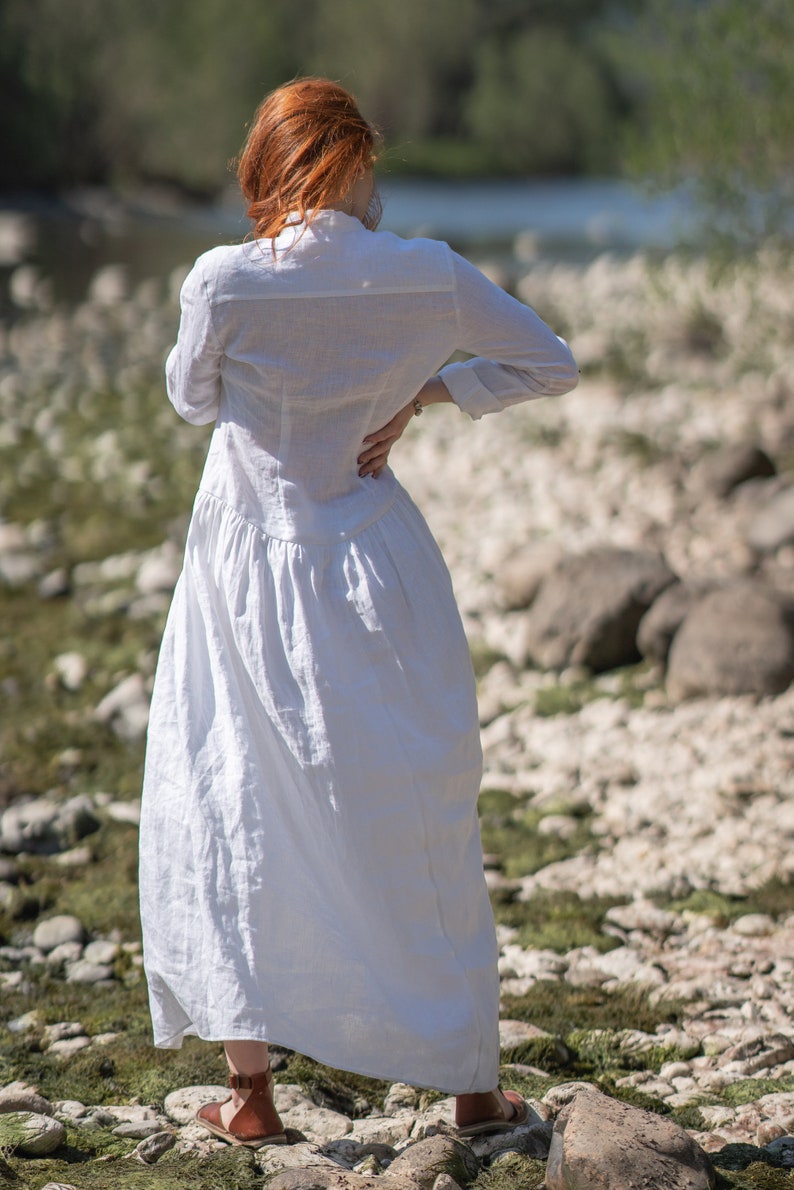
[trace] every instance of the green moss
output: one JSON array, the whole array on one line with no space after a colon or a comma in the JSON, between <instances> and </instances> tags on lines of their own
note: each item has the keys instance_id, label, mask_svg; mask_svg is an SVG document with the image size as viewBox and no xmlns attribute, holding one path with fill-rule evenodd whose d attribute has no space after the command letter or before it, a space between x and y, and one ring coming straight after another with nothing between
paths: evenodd
<instances>
[{"instance_id":1,"label":"green moss","mask_svg":"<svg viewBox=\"0 0 794 1190\"><path fill-rule=\"evenodd\" d=\"M768 1094L794 1092L794 1076L778 1078L754 1078L744 1079L731 1084L721 1090L720 1095L722 1102L735 1107L752 1102Z\"/></svg>"},{"instance_id":2,"label":"green moss","mask_svg":"<svg viewBox=\"0 0 794 1190\"><path fill-rule=\"evenodd\" d=\"M527 901L515 900L511 892L504 893L496 892L492 897L496 921L518 929L517 943L526 949L549 949L564 953L576 947L591 945L603 953L617 947L618 940L602 932L607 911L619 902L611 898L595 898L583 900L575 893L565 890L552 890L538 889Z\"/></svg>"},{"instance_id":3,"label":"green moss","mask_svg":"<svg viewBox=\"0 0 794 1190\"><path fill-rule=\"evenodd\" d=\"M522 996L504 996L502 1015L507 1018L529 1021L565 1039L575 1031L594 1029L636 1029L653 1034L658 1024L671 1023L680 1024L684 1011L684 1005L662 1001L653 1004L645 990L629 986L608 990L601 988L581 988L554 981L539 981Z\"/></svg>"},{"instance_id":4,"label":"green moss","mask_svg":"<svg viewBox=\"0 0 794 1190\"><path fill-rule=\"evenodd\" d=\"M81 789L106 789L123 796L139 792L142 763L142 745L126 745L106 726L93 721L92 711L120 673L137 669L140 655L155 651L159 643L158 626L117 615L98 620L89 618L73 599L38 600L27 591L0 590L0 618L5 626L0 644L0 689L9 692L0 696L0 795L39 794L60 787L67 793L79 780ZM69 650L83 654L89 666L89 675L83 687L74 693L44 682L56 656ZM79 748L80 759L65 772L57 759L66 748Z\"/></svg>"},{"instance_id":5,"label":"green moss","mask_svg":"<svg viewBox=\"0 0 794 1190\"><path fill-rule=\"evenodd\" d=\"M712 1155L712 1161L716 1168L727 1171L744 1171L755 1165L762 1165L776 1169L784 1168L783 1159L779 1155L753 1145L742 1143L731 1143Z\"/></svg>"},{"instance_id":6,"label":"green moss","mask_svg":"<svg viewBox=\"0 0 794 1190\"><path fill-rule=\"evenodd\" d=\"M551 862L557 862L597 846L597 841L589 830L589 817L581 817L575 830L567 839L554 834L539 833L538 826L546 811L527 808L525 803L512 799L510 804L503 798L500 810L494 808L493 792L481 801L481 832L484 850L500 855L505 875L510 879L532 874Z\"/></svg>"},{"instance_id":7,"label":"green moss","mask_svg":"<svg viewBox=\"0 0 794 1190\"><path fill-rule=\"evenodd\" d=\"M761 1162L754 1162L741 1172L731 1173L718 1169L717 1176L716 1190L790 1190L794 1185L794 1174Z\"/></svg>"},{"instance_id":8,"label":"green moss","mask_svg":"<svg viewBox=\"0 0 794 1190\"><path fill-rule=\"evenodd\" d=\"M776 918L794 913L794 881L774 879L743 897L732 897L710 890L696 890L684 899L669 901L657 899L658 904L675 912L701 913L713 917L718 925L723 928L742 916L751 913L764 913Z\"/></svg>"},{"instance_id":9,"label":"green moss","mask_svg":"<svg viewBox=\"0 0 794 1190\"><path fill-rule=\"evenodd\" d=\"M224 1190L251 1190L262 1185L262 1175L257 1167L254 1154L248 1150L228 1147L200 1158L191 1154L168 1152L153 1166L147 1166L137 1161L117 1157L89 1160L81 1151L72 1150L45 1160L14 1159L9 1163L20 1180L10 1183L21 1190L38 1190L49 1181L68 1183L78 1190L135 1190Z\"/></svg>"},{"instance_id":10,"label":"green moss","mask_svg":"<svg viewBox=\"0 0 794 1190\"><path fill-rule=\"evenodd\" d=\"M546 1162L515 1153L510 1155L491 1165L489 1169L481 1171L476 1179L471 1185L471 1190L541 1190L545 1183Z\"/></svg>"},{"instance_id":11,"label":"green moss","mask_svg":"<svg viewBox=\"0 0 794 1190\"><path fill-rule=\"evenodd\" d=\"M586 703L605 696L591 680L568 684L553 685L542 687L536 691L534 699L534 709L536 716L547 717L576 714Z\"/></svg>"},{"instance_id":12,"label":"green moss","mask_svg":"<svg viewBox=\"0 0 794 1190\"><path fill-rule=\"evenodd\" d=\"M475 677L479 680L499 661L505 660L505 655L491 646L484 640L480 638L472 638L469 642L469 646Z\"/></svg>"}]
</instances>

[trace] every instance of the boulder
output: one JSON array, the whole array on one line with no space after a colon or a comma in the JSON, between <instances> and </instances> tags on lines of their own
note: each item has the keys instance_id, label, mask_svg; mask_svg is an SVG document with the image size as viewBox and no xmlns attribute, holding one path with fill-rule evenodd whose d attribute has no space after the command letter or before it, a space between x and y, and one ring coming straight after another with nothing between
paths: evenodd
<instances>
[{"instance_id":1,"label":"boulder","mask_svg":"<svg viewBox=\"0 0 794 1190\"><path fill-rule=\"evenodd\" d=\"M704 1190L715 1185L715 1174L707 1156L684 1129L669 1119L613 1099L591 1088L575 1096L559 1115L554 1127L545 1183L547 1190L613 1190L617 1187L641 1186L648 1190Z\"/></svg>"},{"instance_id":2,"label":"boulder","mask_svg":"<svg viewBox=\"0 0 794 1190\"><path fill-rule=\"evenodd\" d=\"M719 448L704 455L693 468L692 475L693 486L721 498L725 498L739 485L751 479L772 477L777 473L772 459L761 448L754 444L736 444Z\"/></svg>"},{"instance_id":3,"label":"boulder","mask_svg":"<svg viewBox=\"0 0 794 1190\"><path fill-rule=\"evenodd\" d=\"M8 1112L0 1115L0 1149L9 1152L17 1151L26 1156L37 1157L45 1156L57 1149L65 1139L66 1131L63 1124L50 1116L31 1112Z\"/></svg>"},{"instance_id":4,"label":"boulder","mask_svg":"<svg viewBox=\"0 0 794 1190\"><path fill-rule=\"evenodd\" d=\"M666 663L672 641L691 606L712 588L702 584L698 585L680 582L674 582L661 593L641 619L637 631L637 646L644 659L656 662Z\"/></svg>"},{"instance_id":5,"label":"boulder","mask_svg":"<svg viewBox=\"0 0 794 1190\"><path fill-rule=\"evenodd\" d=\"M479 1169L479 1164L470 1147L451 1136L436 1135L421 1140L405 1149L389 1166L389 1178L394 1179L406 1179L424 1190L432 1190L433 1183L440 1172L465 1171L464 1181L475 1179Z\"/></svg>"},{"instance_id":6,"label":"boulder","mask_svg":"<svg viewBox=\"0 0 794 1190\"><path fill-rule=\"evenodd\" d=\"M661 555L648 551L632 551L606 547L568 557L544 579L527 618L527 646L534 663L544 669L563 669L571 665L583 665L595 671L603 671L639 660L636 636L641 618L661 592L675 581L676 577Z\"/></svg>"},{"instance_id":7,"label":"boulder","mask_svg":"<svg viewBox=\"0 0 794 1190\"><path fill-rule=\"evenodd\" d=\"M784 691L794 679L794 601L759 581L743 580L715 590L698 600L687 614L674 639L669 653L667 682L668 694L677 699L698 696L719 696L749 693L772 695Z\"/></svg>"},{"instance_id":8,"label":"boulder","mask_svg":"<svg viewBox=\"0 0 794 1190\"><path fill-rule=\"evenodd\" d=\"M495 575L496 584L501 592L503 606L510 611L528 607L534 600L542 582L564 558L564 549L554 540L542 540L530 544L516 552L514 556L502 562Z\"/></svg>"},{"instance_id":9,"label":"boulder","mask_svg":"<svg viewBox=\"0 0 794 1190\"><path fill-rule=\"evenodd\" d=\"M747 544L758 554L773 553L779 548L794 542L794 486L779 491L751 520L746 533Z\"/></svg>"}]
</instances>

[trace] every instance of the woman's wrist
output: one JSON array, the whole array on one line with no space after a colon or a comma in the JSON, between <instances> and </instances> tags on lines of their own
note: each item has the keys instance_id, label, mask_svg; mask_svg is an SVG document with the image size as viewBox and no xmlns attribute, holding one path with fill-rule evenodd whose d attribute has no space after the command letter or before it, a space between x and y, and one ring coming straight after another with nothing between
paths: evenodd
<instances>
[{"instance_id":1,"label":"woman's wrist","mask_svg":"<svg viewBox=\"0 0 794 1190\"><path fill-rule=\"evenodd\" d=\"M423 407L433 404L440 403L448 403L452 402L452 397L440 377L434 376L425 383L416 395L416 398Z\"/></svg>"}]
</instances>

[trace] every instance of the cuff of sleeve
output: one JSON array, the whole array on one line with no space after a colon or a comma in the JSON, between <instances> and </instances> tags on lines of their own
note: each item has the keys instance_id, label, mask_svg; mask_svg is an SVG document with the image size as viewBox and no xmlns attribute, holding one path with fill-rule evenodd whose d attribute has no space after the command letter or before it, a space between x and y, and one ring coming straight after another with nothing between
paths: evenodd
<instances>
[{"instance_id":1,"label":"cuff of sleeve","mask_svg":"<svg viewBox=\"0 0 794 1190\"><path fill-rule=\"evenodd\" d=\"M439 375L449 392L455 404L473 419L478 420L485 414L499 411L503 408L502 404L478 379L469 361L451 364L441 369Z\"/></svg>"}]
</instances>

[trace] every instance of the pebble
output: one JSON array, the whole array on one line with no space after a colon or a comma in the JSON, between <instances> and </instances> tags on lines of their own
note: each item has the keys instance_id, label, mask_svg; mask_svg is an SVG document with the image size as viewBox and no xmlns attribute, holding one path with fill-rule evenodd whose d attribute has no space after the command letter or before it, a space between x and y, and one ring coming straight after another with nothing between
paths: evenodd
<instances>
[{"instance_id":1,"label":"pebble","mask_svg":"<svg viewBox=\"0 0 794 1190\"><path fill-rule=\"evenodd\" d=\"M164 1153L173 1148L176 1142L176 1138L172 1131L158 1131L142 1139L133 1152L132 1156L145 1164L150 1165L156 1163Z\"/></svg>"},{"instance_id":2,"label":"pebble","mask_svg":"<svg viewBox=\"0 0 794 1190\"><path fill-rule=\"evenodd\" d=\"M66 981L70 983L83 983L94 984L112 979L113 975L113 968L108 964L94 963L83 958L66 965Z\"/></svg>"}]
</instances>

